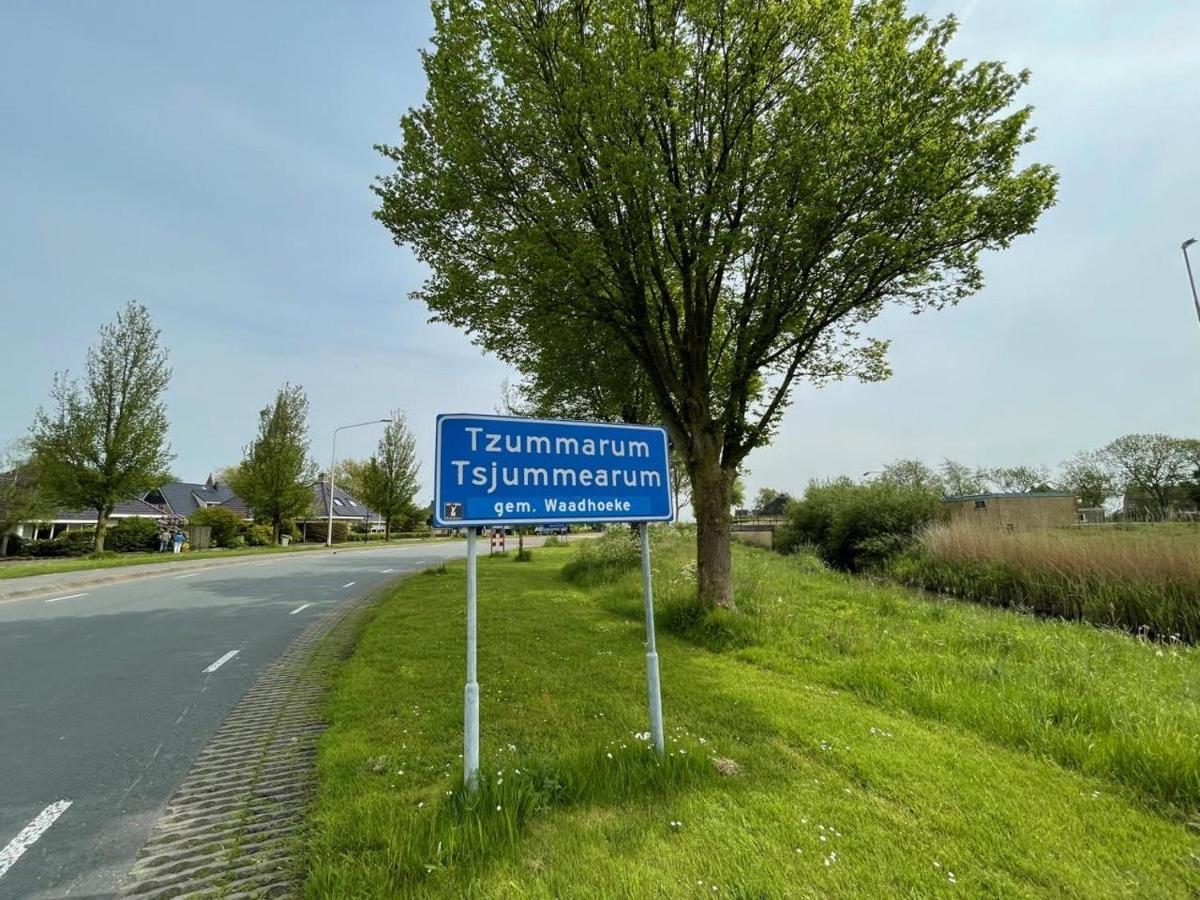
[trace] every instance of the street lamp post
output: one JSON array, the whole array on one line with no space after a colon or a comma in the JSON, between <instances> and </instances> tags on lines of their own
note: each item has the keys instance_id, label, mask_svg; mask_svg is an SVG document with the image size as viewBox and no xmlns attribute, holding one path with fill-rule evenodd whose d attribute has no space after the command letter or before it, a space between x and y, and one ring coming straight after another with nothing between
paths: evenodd
<instances>
[{"instance_id":1,"label":"street lamp post","mask_svg":"<svg viewBox=\"0 0 1200 900\"><path fill-rule=\"evenodd\" d=\"M1200 300L1191 267L1188 252L1189 247L1197 242L1197 238L1190 238L1182 243L1181 248L1184 257L1194 302L1198 318L1200 320Z\"/></svg>"},{"instance_id":2,"label":"street lamp post","mask_svg":"<svg viewBox=\"0 0 1200 900\"><path fill-rule=\"evenodd\" d=\"M379 419L348 425L340 426L334 429L331 462L329 473L329 491L326 499L328 516L327 521L327 530L326 545L332 547L332 535L335 477L334 472L336 464L336 443L338 431L381 423L389 423L392 419Z\"/></svg>"}]
</instances>

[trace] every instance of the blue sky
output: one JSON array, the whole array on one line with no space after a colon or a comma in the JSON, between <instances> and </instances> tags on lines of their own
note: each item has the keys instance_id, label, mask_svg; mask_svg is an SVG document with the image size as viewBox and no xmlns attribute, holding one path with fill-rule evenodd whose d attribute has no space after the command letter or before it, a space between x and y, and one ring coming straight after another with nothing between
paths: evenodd
<instances>
[{"instance_id":1,"label":"blue sky","mask_svg":"<svg viewBox=\"0 0 1200 900\"><path fill-rule=\"evenodd\" d=\"M422 270L372 219L371 179L386 170L371 144L398 140L397 120L425 91L417 54L431 30L425 2L285 3L7 2L0 31L0 340L5 374L0 396L0 444L22 435L58 368L79 369L98 328L130 297L148 305L171 351L175 374L169 397L176 472L191 480L237 460L256 426L256 414L285 379L303 384L310 396L313 452L325 467L333 427L406 409L430 471L434 415L444 411L495 411L507 371L450 328L426 324L425 309L405 297L422 282ZM1035 105L1040 138L1029 153L1062 173L1060 200L1036 232L985 263L987 288L954 310L927 316L885 315L873 331L893 340L894 379L879 385L844 384L797 391L775 444L750 456L748 485L800 491L809 478L860 473L900 456L952 457L977 465L1048 464L1132 430L1200 434L1200 328L1191 304L1178 244L1200 230L1200 20L1193 4L1021 0L1005 3L926 2L915 7L937 15L954 10L963 22L955 50L970 59L998 58L1034 72L1024 99ZM370 428L342 434L339 453L368 454L376 436Z\"/></svg>"}]
</instances>

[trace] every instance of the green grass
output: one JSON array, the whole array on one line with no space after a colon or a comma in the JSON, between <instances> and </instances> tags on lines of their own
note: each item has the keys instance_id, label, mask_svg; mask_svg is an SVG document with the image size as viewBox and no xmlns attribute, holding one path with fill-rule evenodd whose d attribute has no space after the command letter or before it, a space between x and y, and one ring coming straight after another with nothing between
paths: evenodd
<instances>
[{"instance_id":1,"label":"green grass","mask_svg":"<svg viewBox=\"0 0 1200 900\"><path fill-rule=\"evenodd\" d=\"M323 544L310 543L287 546L249 547L233 550L217 549L176 554L168 553L130 553L93 559L86 557L56 558L0 561L0 580L40 575L99 569L107 569L146 564L168 564L266 554L302 552L326 549ZM403 543L428 543L444 538L394 540L389 544L378 542L336 544L334 550L377 549Z\"/></svg>"},{"instance_id":2,"label":"green grass","mask_svg":"<svg viewBox=\"0 0 1200 900\"><path fill-rule=\"evenodd\" d=\"M1200 889L1200 836L1197 829L1200 658L1190 648L1160 647L1116 633L946 602L824 571L810 560L734 548L739 614L699 615L689 605L694 572L685 541L655 540L655 584L665 628L658 635L670 751L662 766L645 746L644 636L636 571L607 549L545 549L528 565L481 559L479 617L483 787L473 800L460 792L464 575L461 563L440 578L410 578L383 599L326 702L331 723L318 752L319 792L307 839L309 897L1040 896L1194 896ZM736 774L719 773L711 759L734 762ZM580 552L599 564L569 566Z\"/></svg>"}]
</instances>

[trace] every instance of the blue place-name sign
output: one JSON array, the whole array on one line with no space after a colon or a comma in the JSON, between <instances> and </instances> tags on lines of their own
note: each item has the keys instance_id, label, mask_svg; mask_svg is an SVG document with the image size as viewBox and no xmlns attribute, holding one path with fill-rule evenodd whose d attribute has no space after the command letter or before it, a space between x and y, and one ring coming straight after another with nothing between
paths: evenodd
<instances>
[{"instance_id":1,"label":"blue place-name sign","mask_svg":"<svg viewBox=\"0 0 1200 900\"><path fill-rule=\"evenodd\" d=\"M657 427L445 413L438 417L433 521L440 527L533 523L670 521L673 517L668 464L668 444L665 430Z\"/></svg>"}]
</instances>

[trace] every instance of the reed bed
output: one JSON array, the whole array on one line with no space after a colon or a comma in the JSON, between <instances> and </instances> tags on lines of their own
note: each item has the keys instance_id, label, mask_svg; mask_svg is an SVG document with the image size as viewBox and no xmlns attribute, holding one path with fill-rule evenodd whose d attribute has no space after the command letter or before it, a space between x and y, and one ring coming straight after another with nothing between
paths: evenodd
<instances>
[{"instance_id":1,"label":"reed bed","mask_svg":"<svg viewBox=\"0 0 1200 900\"><path fill-rule=\"evenodd\" d=\"M935 525L922 532L917 550L891 561L889 573L909 584L986 603L1124 629L1160 639L1194 642L1200 639L1200 528L1144 527L1133 529L1034 529L1009 531L963 523Z\"/></svg>"}]
</instances>

